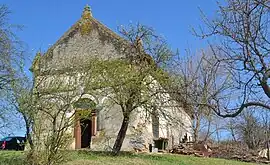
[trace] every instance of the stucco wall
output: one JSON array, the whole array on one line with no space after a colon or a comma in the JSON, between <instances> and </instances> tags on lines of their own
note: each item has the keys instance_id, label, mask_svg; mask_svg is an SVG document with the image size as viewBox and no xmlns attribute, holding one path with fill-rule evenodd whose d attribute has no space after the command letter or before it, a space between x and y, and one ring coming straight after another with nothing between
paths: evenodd
<instances>
[{"instance_id":1,"label":"stucco wall","mask_svg":"<svg viewBox=\"0 0 270 165\"><path fill-rule=\"evenodd\" d=\"M125 49L116 48L115 46L119 41L119 45L122 45L121 41L117 40L112 41L112 40L107 39L100 35L98 29L93 28L90 33L86 35L82 35L78 30L70 34L69 38L55 45L47 51L45 55L40 58L40 71L43 72L50 70L59 70L76 68L83 67L89 65L89 59L95 57L103 59L118 58L124 56L123 51L124 53Z\"/></svg>"},{"instance_id":2,"label":"stucco wall","mask_svg":"<svg viewBox=\"0 0 270 165\"><path fill-rule=\"evenodd\" d=\"M112 105L107 99L98 96L100 110L98 111L98 115L97 117L99 121L97 127L98 128L96 136L92 137L91 150L108 150L112 149L114 143L122 122L123 116L120 107L116 105ZM171 147L178 144L184 136L186 134L191 137L189 140L192 140L192 136L191 132L192 120L188 115L182 108L168 107L161 107L160 111L163 114L159 114L159 138L165 138L169 139L169 147ZM153 137L152 120L151 115L144 108L139 108L133 112L130 118L130 121L126 136L122 148L122 150L130 151L135 149L147 151L149 150L149 144L153 144L154 136ZM169 113L165 116L170 116L170 118L163 116L166 112ZM75 148L75 143L73 143L73 148Z\"/></svg>"},{"instance_id":3,"label":"stucco wall","mask_svg":"<svg viewBox=\"0 0 270 165\"><path fill-rule=\"evenodd\" d=\"M80 68L89 65L89 59L95 57L104 59L113 58L117 58L125 56L124 49L118 48L112 42L119 42L118 39L113 40L104 38L97 28L93 28L89 34L83 35L76 29L75 31L68 33L69 37L64 40L58 41L56 45L49 49L45 56L40 57L38 70L34 71L35 73L39 72L39 74L35 74L35 83L37 92L47 91L52 88L53 81L57 82L61 82L53 92L65 93L65 90L72 90L74 95L81 94L80 90L84 88L80 82L82 76ZM163 94L151 101L159 107L159 137L168 138L171 142L168 144L177 144L182 137L187 133L190 135L191 133L192 120L184 110L175 102L171 101L166 101L171 97L167 94ZM92 98L100 108L98 114L98 128L96 137L93 137L91 147L94 150L109 150L113 145L117 134L121 125L123 117L120 107L116 105L111 105L104 97L97 94ZM144 149L148 149L148 144L153 143L153 132L151 115L143 108L138 108L131 116L126 138L123 145L122 150L133 150L133 148ZM161 88L157 81L151 88ZM170 118L163 116L164 111L173 118ZM75 148L75 141L73 141L70 148ZM68 131L73 132L72 128ZM167 104L164 104L164 99Z\"/></svg>"}]
</instances>

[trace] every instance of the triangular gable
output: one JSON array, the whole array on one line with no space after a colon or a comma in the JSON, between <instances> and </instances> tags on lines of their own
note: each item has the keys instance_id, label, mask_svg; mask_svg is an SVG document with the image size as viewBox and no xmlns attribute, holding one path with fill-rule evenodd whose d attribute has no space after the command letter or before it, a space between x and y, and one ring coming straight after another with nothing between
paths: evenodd
<instances>
[{"instance_id":1,"label":"triangular gable","mask_svg":"<svg viewBox=\"0 0 270 165\"><path fill-rule=\"evenodd\" d=\"M117 55L121 56L126 48L130 48L131 44L126 40L122 38L114 32L98 21L93 17L91 12L89 6L85 6L82 16L69 30L63 34L58 41L49 48L45 54L39 56L38 60L34 60L32 68L31 68L33 72L37 72L37 68L42 70L46 70L46 68L51 68L49 69L58 68L55 70L59 70L61 66L73 67L68 65L68 56L71 56L77 54L78 58L78 61L84 61L83 58L87 59L88 54L90 56L96 54L99 56L110 56ZM83 52L83 48L79 49L80 46L85 48L85 50L89 49L88 53ZM102 47L102 44L97 42L101 42L108 47ZM90 47L92 47L93 51L90 51ZM98 48L95 44L99 44ZM84 56L84 58L78 56ZM65 61L67 64L63 64ZM97 47L95 51L95 47Z\"/></svg>"}]
</instances>

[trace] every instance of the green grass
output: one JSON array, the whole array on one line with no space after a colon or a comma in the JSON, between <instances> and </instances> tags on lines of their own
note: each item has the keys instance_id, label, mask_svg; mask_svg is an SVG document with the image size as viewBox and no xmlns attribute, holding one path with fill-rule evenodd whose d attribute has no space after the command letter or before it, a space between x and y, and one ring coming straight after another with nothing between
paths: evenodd
<instances>
[{"instance_id":1,"label":"green grass","mask_svg":"<svg viewBox=\"0 0 270 165\"><path fill-rule=\"evenodd\" d=\"M236 161L226 160L222 159L206 158L202 158L191 156L178 155L166 154L123 154L120 156L116 157L103 153L84 152L80 151L82 152L73 152L71 157L71 161L70 161L64 165L89 165L87 164L96 165L120 165L124 164L129 165L255 165L251 163L247 163Z\"/></svg>"},{"instance_id":2,"label":"green grass","mask_svg":"<svg viewBox=\"0 0 270 165\"><path fill-rule=\"evenodd\" d=\"M164 154L139 154L123 153L119 156L115 157L110 155L106 153L99 152L79 151L73 151L65 153L68 157L68 161L62 164L65 165L255 165L255 164L229 160L209 158L201 158L197 157L180 155ZM0 152L0 165L22 165L25 158L23 152L8 151Z\"/></svg>"},{"instance_id":3,"label":"green grass","mask_svg":"<svg viewBox=\"0 0 270 165\"><path fill-rule=\"evenodd\" d=\"M24 153L20 151L0 151L0 165L20 165L25 164L24 162L25 158Z\"/></svg>"}]
</instances>

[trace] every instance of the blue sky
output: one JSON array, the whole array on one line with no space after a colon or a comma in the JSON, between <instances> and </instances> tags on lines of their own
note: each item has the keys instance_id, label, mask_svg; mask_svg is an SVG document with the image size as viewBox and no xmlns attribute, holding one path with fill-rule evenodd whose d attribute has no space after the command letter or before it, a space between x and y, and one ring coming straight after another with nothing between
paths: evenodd
<instances>
[{"instance_id":1,"label":"blue sky","mask_svg":"<svg viewBox=\"0 0 270 165\"><path fill-rule=\"evenodd\" d=\"M107 26L115 31L118 25L128 25L131 21L135 23L139 22L146 25L153 27L157 32L165 37L173 48L179 48L181 52L188 48L195 50L200 49L206 46L205 42L197 38L190 33L191 27L197 27L201 23L200 18L200 13L198 7L205 11L207 15L212 16L216 9L216 0L191 0L187 1L173 0L137 0L135 1L119 0L110 1L106 0L45 0L0 0L1 3L7 4L11 11L10 22L24 26L24 30L19 33L21 40L27 43L30 51L36 52L40 49L44 51L48 48L49 44L53 44L66 30L80 18L83 9L86 4L91 5L93 16Z\"/></svg>"},{"instance_id":2,"label":"blue sky","mask_svg":"<svg viewBox=\"0 0 270 165\"><path fill-rule=\"evenodd\" d=\"M190 31L192 27L198 28L201 23L199 7L211 18L215 13L216 7L216 0L191 0L187 1L175 0L132 0L116 0L112 1L106 0L0 0L0 4L6 4L12 12L10 16L10 22L14 24L24 25L23 30L17 33L21 40L27 44L29 52L29 59L33 59L36 52L40 50L46 51L50 44L52 44L79 19L85 5L89 3L94 17L111 29L115 31L119 25L126 25L131 22L135 23L140 22L140 23L154 28L158 34L163 35L173 49L179 48L180 53L184 53L185 49L190 49L194 52L206 47L206 42L193 36ZM22 135L22 130L17 133ZM30 68L30 62L26 67Z\"/></svg>"}]
</instances>

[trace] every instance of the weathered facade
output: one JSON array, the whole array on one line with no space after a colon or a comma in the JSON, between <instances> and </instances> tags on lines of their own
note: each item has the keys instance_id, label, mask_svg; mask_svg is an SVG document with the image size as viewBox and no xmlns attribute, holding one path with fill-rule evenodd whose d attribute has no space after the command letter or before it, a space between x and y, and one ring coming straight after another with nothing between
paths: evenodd
<instances>
[{"instance_id":1,"label":"weathered facade","mask_svg":"<svg viewBox=\"0 0 270 165\"><path fill-rule=\"evenodd\" d=\"M81 111L86 111L91 109L91 117L86 120L78 120L70 130L73 135L73 143L69 146L74 149L85 148L90 148L94 150L111 150L122 122L123 116L119 106L108 103L106 96L85 92L83 84L79 82L83 76L81 71L87 63L89 58L96 57L102 59L126 57L126 49L130 44L99 22L93 18L89 7L86 7L80 20L76 23L43 55L38 53L33 63L32 69L35 80L36 92L45 93L57 92L63 95L72 92L72 101L79 104L73 105L69 115ZM169 101L167 105L163 107L163 111L168 113L177 118L177 122L169 121L158 114L146 114L143 108L139 108L131 115L131 119L123 145L121 150L131 150L136 149L141 150L148 149L150 144L153 144L153 140L162 138L167 139L169 146L175 145L184 138L190 141L192 140L191 130L192 122L192 117L183 108L179 108L179 104L175 101ZM58 85L56 90L48 89L50 81L61 79L65 81L72 80L73 87L67 90ZM169 94L163 94L161 97L171 100ZM87 106L83 105L87 102L92 105ZM159 86L158 81L155 85ZM155 101L159 104L159 100Z\"/></svg>"}]
</instances>

